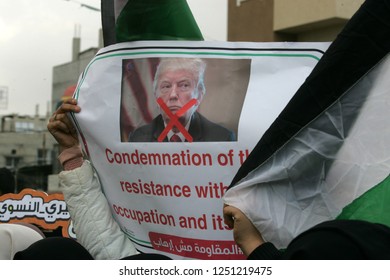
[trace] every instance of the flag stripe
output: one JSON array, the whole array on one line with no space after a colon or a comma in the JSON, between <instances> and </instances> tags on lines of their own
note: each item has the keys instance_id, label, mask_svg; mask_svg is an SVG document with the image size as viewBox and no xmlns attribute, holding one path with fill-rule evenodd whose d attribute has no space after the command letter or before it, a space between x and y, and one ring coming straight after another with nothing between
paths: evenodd
<instances>
[{"instance_id":1,"label":"flag stripe","mask_svg":"<svg viewBox=\"0 0 390 280\"><path fill-rule=\"evenodd\" d=\"M203 37L199 29L187 3L185 0L133 0L127 2L116 20L116 34L117 42L121 42L141 40L203 40Z\"/></svg>"},{"instance_id":2,"label":"flag stripe","mask_svg":"<svg viewBox=\"0 0 390 280\"><path fill-rule=\"evenodd\" d=\"M111 45L116 43L115 28L115 22L114 5L114 1L112 0L102 0L101 3L101 13L102 25L103 41L104 47Z\"/></svg>"},{"instance_id":3,"label":"flag stripe","mask_svg":"<svg viewBox=\"0 0 390 280\"><path fill-rule=\"evenodd\" d=\"M372 222L384 224L390 227L390 203L388 203L390 200L390 176L389 176L380 183L369 190L362 195L344 208L341 213L336 219L347 219L364 220Z\"/></svg>"},{"instance_id":4,"label":"flag stripe","mask_svg":"<svg viewBox=\"0 0 390 280\"><path fill-rule=\"evenodd\" d=\"M186 0L103 0L101 3L101 13L104 47L116 43L142 40L192 40L196 41L204 39L187 3Z\"/></svg>"},{"instance_id":5,"label":"flag stripe","mask_svg":"<svg viewBox=\"0 0 390 280\"><path fill-rule=\"evenodd\" d=\"M129 134L136 128L151 121L158 113L158 108L154 97L152 88L154 76L159 59L160 58L149 58L145 59L129 59L123 60L122 70L123 74L122 83L121 108L121 138L123 142L127 142Z\"/></svg>"},{"instance_id":6,"label":"flag stripe","mask_svg":"<svg viewBox=\"0 0 390 280\"><path fill-rule=\"evenodd\" d=\"M135 98L136 103L140 110L139 111L141 114L144 122L149 123L153 118L152 114L148 107L148 95L141 78L139 74L141 72L137 68L137 64L133 63L134 62L129 62L125 67L125 78Z\"/></svg>"}]
</instances>

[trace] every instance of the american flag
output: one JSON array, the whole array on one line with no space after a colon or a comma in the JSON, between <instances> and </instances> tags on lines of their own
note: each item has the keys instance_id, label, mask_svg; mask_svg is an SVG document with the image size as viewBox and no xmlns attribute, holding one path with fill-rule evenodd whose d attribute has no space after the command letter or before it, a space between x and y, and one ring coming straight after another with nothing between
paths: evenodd
<instances>
[{"instance_id":1,"label":"american flag","mask_svg":"<svg viewBox=\"0 0 390 280\"><path fill-rule=\"evenodd\" d=\"M122 84L121 107L120 119L121 137L122 142L127 142L129 133L130 133L136 128L144 124L150 123L152 120L159 112L158 106L153 93L153 80L156 69L159 62L159 58L144 58L142 59L131 59L123 60L122 69Z\"/></svg>"}]
</instances>

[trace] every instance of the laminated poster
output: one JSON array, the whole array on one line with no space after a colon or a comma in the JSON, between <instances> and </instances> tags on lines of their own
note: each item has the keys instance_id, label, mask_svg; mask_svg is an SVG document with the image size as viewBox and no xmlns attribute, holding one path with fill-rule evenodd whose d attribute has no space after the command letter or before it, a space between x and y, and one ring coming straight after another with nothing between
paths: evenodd
<instances>
[{"instance_id":1,"label":"laminated poster","mask_svg":"<svg viewBox=\"0 0 390 280\"><path fill-rule=\"evenodd\" d=\"M222 198L234 175L261 137L310 73L329 45L328 43L259 43L147 41L115 44L100 50L81 75L74 95L82 109L81 113L74 115L84 150L97 172L114 218L140 251L154 253L162 253L174 259L244 259L245 257L233 240L232 231L224 225L222 212L223 204ZM180 137L178 141L170 140L174 135Z\"/></svg>"}]
</instances>

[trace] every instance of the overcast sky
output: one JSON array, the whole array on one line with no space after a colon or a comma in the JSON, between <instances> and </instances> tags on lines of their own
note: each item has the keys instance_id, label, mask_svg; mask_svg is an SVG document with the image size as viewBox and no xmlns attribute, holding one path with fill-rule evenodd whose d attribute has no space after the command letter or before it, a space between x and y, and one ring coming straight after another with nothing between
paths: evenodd
<instances>
[{"instance_id":1,"label":"overcast sky","mask_svg":"<svg viewBox=\"0 0 390 280\"><path fill-rule=\"evenodd\" d=\"M98 33L101 26L100 13L81 6L80 2L100 9L100 0L14 0L10 1L0 0L0 88L4 87L8 88L8 101L5 108L4 100L0 100L0 115L15 113L22 115L35 115L36 105L39 105L39 115L45 115L51 100L52 76L52 70L53 66L69 62L71 58L71 46L76 24L81 25L81 51L98 45ZM187 0L188 3L205 39L215 41L226 41L227 31L227 0Z\"/></svg>"}]
</instances>

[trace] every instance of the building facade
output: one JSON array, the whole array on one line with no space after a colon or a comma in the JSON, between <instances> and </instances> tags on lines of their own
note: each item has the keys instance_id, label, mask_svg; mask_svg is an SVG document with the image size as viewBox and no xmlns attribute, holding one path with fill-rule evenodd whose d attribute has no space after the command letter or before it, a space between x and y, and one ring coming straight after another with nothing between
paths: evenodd
<instances>
[{"instance_id":1,"label":"building facade","mask_svg":"<svg viewBox=\"0 0 390 280\"><path fill-rule=\"evenodd\" d=\"M9 184L12 184L14 192L18 192L24 188L29 188L38 189L50 193L59 191L58 184L58 174L61 169L57 160L58 152L58 145L53 137L47 130L47 124L51 115L62 101L72 95L78 80L79 76L98 51L99 48L91 48L84 51L80 51L80 38L74 38L72 48L72 58L70 62L53 67L52 103L45 116L40 116L37 108L35 116L23 116L15 114L0 116L0 186L5 189L10 190ZM101 38L99 42L99 47L101 47ZM8 179L13 175L13 180Z\"/></svg>"},{"instance_id":2,"label":"building facade","mask_svg":"<svg viewBox=\"0 0 390 280\"><path fill-rule=\"evenodd\" d=\"M51 173L53 158L53 148L55 144L54 138L50 135L46 128L49 116L41 116L37 113L34 117L28 116L22 116L14 114L2 116L0 122L0 167L3 171L0 177L0 185L3 184L2 188L10 188L10 186L3 186L8 179L4 177L11 173L14 177L14 190L17 192L24 188L29 188L38 189L46 191L48 187L47 176Z\"/></svg>"},{"instance_id":3,"label":"building facade","mask_svg":"<svg viewBox=\"0 0 390 280\"><path fill-rule=\"evenodd\" d=\"M364 0L228 0L228 41L243 41L266 42L284 41L313 42L325 42L333 41L351 17L360 7Z\"/></svg>"},{"instance_id":4,"label":"building facade","mask_svg":"<svg viewBox=\"0 0 390 280\"><path fill-rule=\"evenodd\" d=\"M61 104L64 99L72 96L77 84L78 79L80 75L84 70L88 64L96 54L100 47L102 47L100 38L99 42L99 46L96 48L90 48L84 51L80 51L81 39L78 37L73 38L72 51L72 61L59 65L53 67L52 82L52 102L51 107L53 113L57 108L59 104Z\"/></svg>"}]
</instances>

